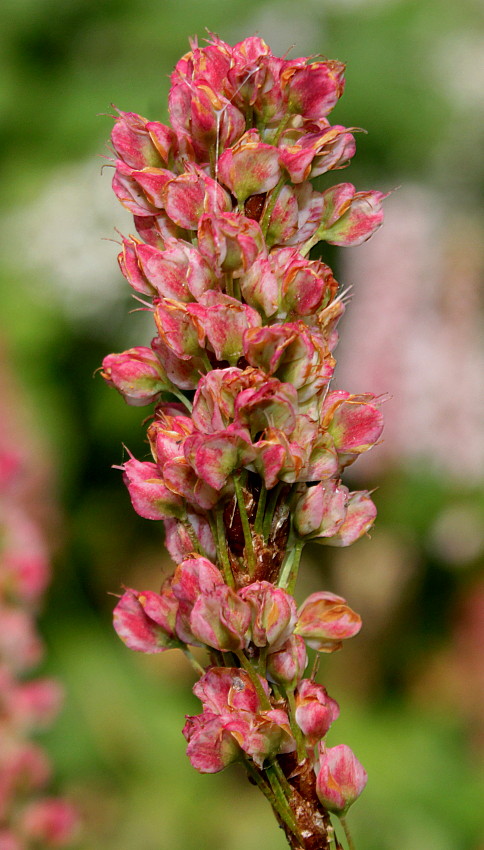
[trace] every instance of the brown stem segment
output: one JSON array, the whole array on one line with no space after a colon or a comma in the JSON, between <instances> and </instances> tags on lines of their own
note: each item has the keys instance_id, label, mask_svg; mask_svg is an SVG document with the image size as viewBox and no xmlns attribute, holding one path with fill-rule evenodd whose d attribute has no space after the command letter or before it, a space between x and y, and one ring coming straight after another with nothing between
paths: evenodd
<instances>
[{"instance_id":1,"label":"brown stem segment","mask_svg":"<svg viewBox=\"0 0 484 850\"><path fill-rule=\"evenodd\" d=\"M293 791L289 802L302 840L298 842L294 834L285 829L287 841L292 850L330 850L333 831L329 815L321 805L316 794L316 778L313 767L309 759L298 765L297 755L293 753L279 757L279 762Z\"/></svg>"}]
</instances>

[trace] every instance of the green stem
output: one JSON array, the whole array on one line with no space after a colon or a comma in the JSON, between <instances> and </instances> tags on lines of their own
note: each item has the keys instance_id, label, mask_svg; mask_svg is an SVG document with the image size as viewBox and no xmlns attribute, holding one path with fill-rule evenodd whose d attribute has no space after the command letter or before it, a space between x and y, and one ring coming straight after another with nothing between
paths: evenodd
<instances>
[{"instance_id":1,"label":"green stem","mask_svg":"<svg viewBox=\"0 0 484 850\"><path fill-rule=\"evenodd\" d=\"M263 710L271 710L272 706L263 688L259 677L254 667L242 650L239 650L235 652L241 665L249 676L258 696Z\"/></svg>"},{"instance_id":2,"label":"green stem","mask_svg":"<svg viewBox=\"0 0 484 850\"><path fill-rule=\"evenodd\" d=\"M271 143L272 145L277 146L279 139L292 117L291 113L287 113L283 120L281 121L273 139Z\"/></svg>"},{"instance_id":3,"label":"green stem","mask_svg":"<svg viewBox=\"0 0 484 850\"><path fill-rule=\"evenodd\" d=\"M267 489L263 482L261 486L254 525L254 532L261 535L263 525L264 513L267 495Z\"/></svg>"},{"instance_id":4,"label":"green stem","mask_svg":"<svg viewBox=\"0 0 484 850\"><path fill-rule=\"evenodd\" d=\"M225 275L225 284L226 294L229 296L233 297L233 277L231 273L227 272Z\"/></svg>"},{"instance_id":5,"label":"green stem","mask_svg":"<svg viewBox=\"0 0 484 850\"><path fill-rule=\"evenodd\" d=\"M224 574L225 583L231 587L235 587L235 583L229 559L223 516L223 507L218 507L215 512L216 516L216 533L223 574Z\"/></svg>"},{"instance_id":6,"label":"green stem","mask_svg":"<svg viewBox=\"0 0 484 850\"><path fill-rule=\"evenodd\" d=\"M213 367L208 356L206 351L204 350L203 350L201 355L201 359L206 368L208 372L212 371Z\"/></svg>"},{"instance_id":7,"label":"green stem","mask_svg":"<svg viewBox=\"0 0 484 850\"><path fill-rule=\"evenodd\" d=\"M318 242L324 240L327 229L324 225L320 225L320 226L310 239L301 247L300 252L303 256L306 256L314 245Z\"/></svg>"},{"instance_id":8,"label":"green stem","mask_svg":"<svg viewBox=\"0 0 484 850\"><path fill-rule=\"evenodd\" d=\"M289 827L296 837L302 842L302 838L292 810L280 782L274 763L271 763L266 769L266 773L269 779L272 789L280 807L286 814L284 821Z\"/></svg>"},{"instance_id":9,"label":"green stem","mask_svg":"<svg viewBox=\"0 0 484 850\"><path fill-rule=\"evenodd\" d=\"M238 505L239 511L244 537L248 569L250 577L254 576L256 565L256 559L253 544L251 531L244 498L243 491L240 479L240 473L233 474L234 487Z\"/></svg>"},{"instance_id":10,"label":"green stem","mask_svg":"<svg viewBox=\"0 0 484 850\"><path fill-rule=\"evenodd\" d=\"M281 571L280 577L278 582L278 586L288 591L288 593L293 594L297 579L300 560L305 541L298 539L291 550L287 559Z\"/></svg>"},{"instance_id":11,"label":"green stem","mask_svg":"<svg viewBox=\"0 0 484 850\"><path fill-rule=\"evenodd\" d=\"M192 412L192 404L189 399L187 399L185 395L178 390L173 384L168 391L182 402L186 406L190 413Z\"/></svg>"},{"instance_id":12,"label":"green stem","mask_svg":"<svg viewBox=\"0 0 484 850\"><path fill-rule=\"evenodd\" d=\"M188 648L184 648L183 651L187 659L192 667L199 676L204 675L206 671L199 663Z\"/></svg>"},{"instance_id":13,"label":"green stem","mask_svg":"<svg viewBox=\"0 0 484 850\"><path fill-rule=\"evenodd\" d=\"M257 662L254 661L254 666L259 674L265 677L266 676L267 658L269 647L265 646L260 648L259 652L259 656Z\"/></svg>"},{"instance_id":14,"label":"green stem","mask_svg":"<svg viewBox=\"0 0 484 850\"><path fill-rule=\"evenodd\" d=\"M319 241L319 237L317 233L316 233L301 247L300 251L301 255L305 257L310 251L313 246Z\"/></svg>"},{"instance_id":15,"label":"green stem","mask_svg":"<svg viewBox=\"0 0 484 850\"><path fill-rule=\"evenodd\" d=\"M264 780L259 773L247 759L245 765L248 773L268 800L281 819L291 831L297 836L299 836L297 825L291 813L289 813L288 808L281 799L278 798L270 786Z\"/></svg>"},{"instance_id":16,"label":"green stem","mask_svg":"<svg viewBox=\"0 0 484 850\"><path fill-rule=\"evenodd\" d=\"M271 531L273 517L282 484L280 481L275 487L271 489L265 513L263 524L263 536L266 543L268 541Z\"/></svg>"},{"instance_id":17,"label":"green stem","mask_svg":"<svg viewBox=\"0 0 484 850\"><path fill-rule=\"evenodd\" d=\"M340 821L343 827L345 834L349 850L356 850L348 825L345 817L341 816Z\"/></svg>"},{"instance_id":18,"label":"green stem","mask_svg":"<svg viewBox=\"0 0 484 850\"><path fill-rule=\"evenodd\" d=\"M310 679L310 680L314 682L318 672L320 663L320 656L319 652L316 652L311 672Z\"/></svg>"},{"instance_id":19,"label":"green stem","mask_svg":"<svg viewBox=\"0 0 484 850\"><path fill-rule=\"evenodd\" d=\"M264 237L266 237L270 222L271 216L281 190L286 182L286 177L281 177L280 179L272 191L271 191L262 216L260 222L260 226Z\"/></svg>"},{"instance_id":20,"label":"green stem","mask_svg":"<svg viewBox=\"0 0 484 850\"><path fill-rule=\"evenodd\" d=\"M271 763L277 775L282 788L283 788L285 794L288 799L292 798L293 790L286 777L279 762L278 761L276 756Z\"/></svg>"},{"instance_id":21,"label":"green stem","mask_svg":"<svg viewBox=\"0 0 484 850\"><path fill-rule=\"evenodd\" d=\"M234 296L237 300L241 301L243 300L241 292L241 288L240 284L239 279L234 279L233 284Z\"/></svg>"}]
</instances>

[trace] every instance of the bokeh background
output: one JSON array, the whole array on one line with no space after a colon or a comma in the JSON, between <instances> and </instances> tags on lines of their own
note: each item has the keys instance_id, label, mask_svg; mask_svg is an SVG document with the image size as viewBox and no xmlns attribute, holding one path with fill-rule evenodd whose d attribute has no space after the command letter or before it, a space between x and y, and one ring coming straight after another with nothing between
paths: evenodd
<instances>
[{"instance_id":1,"label":"bokeh background","mask_svg":"<svg viewBox=\"0 0 484 850\"><path fill-rule=\"evenodd\" d=\"M110 191L110 168L102 169L113 105L164 122L169 73L193 34L203 39L206 27L230 42L258 33L281 55L294 45L292 56L320 53L347 62L347 91L333 114L335 122L364 128L352 168L335 179L350 180L360 189L394 190L386 202L387 223L367 245L322 254L354 296L343 322L336 385L354 392L387 392L385 441L353 468L348 484L374 488L380 515L372 535L346 551L307 546L298 596L324 587L343 594L363 616L364 631L345 651L322 661L319 677L343 708L329 742L350 744L370 772L368 788L349 816L359 850L481 850L484 735L484 575L484 430L482 318L484 137L484 8L479 0L204 0L2 0L0 32L0 85L1 205L0 418L31 473L31 500L51 545L54 578L40 624L49 650L45 670L63 679L67 702L58 723L44 738L56 764L56 782L79 806L85 819L81 850L245 850L249 847L280 850L286 845L265 803L235 767L211 778L199 776L186 760L181 732L184 715L200 710L191 692L192 675L177 652L142 658L126 650L111 630L112 596L123 584L156 590L167 564L160 526L135 516L115 465L123 461L123 442L140 458L146 455L140 409L130 408L94 373L105 355L151 339L145 315L136 311L116 264L116 228L127 234L133 227Z\"/></svg>"}]
</instances>

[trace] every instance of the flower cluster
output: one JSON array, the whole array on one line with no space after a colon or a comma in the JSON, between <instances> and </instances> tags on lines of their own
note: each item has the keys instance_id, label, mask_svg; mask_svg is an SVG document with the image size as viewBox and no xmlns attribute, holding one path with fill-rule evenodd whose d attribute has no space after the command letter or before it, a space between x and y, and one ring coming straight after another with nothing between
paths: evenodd
<instances>
[{"instance_id":1,"label":"flower cluster","mask_svg":"<svg viewBox=\"0 0 484 850\"><path fill-rule=\"evenodd\" d=\"M310 539L334 546L348 546L367 532L377 513L368 491L350 492L341 480L343 470L378 442L383 428L379 397L331 390L338 321L344 311L344 300L329 265L308 255L320 240L336 245L358 245L372 235L382 222L381 191L357 192L351 182L316 191L310 178L346 166L356 150L353 131L330 123L327 117L344 90L344 67L340 62L278 59L260 38L248 38L233 47L212 36L204 48L195 43L172 72L169 108L171 127L119 110L111 136L115 157L114 193L133 215L137 235L123 238L119 262L122 274L152 313L156 335L150 344L105 357L101 375L132 405L155 405L147 433L152 460L138 460L130 455L121 470L134 508L140 516L165 523L167 549L178 566L159 592L126 590L115 609L115 630L131 649L157 653L177 646L193 659L189 646L206 647L210 661L193 690L204 705L202 714L188 718L184 730L191 762L200 772L215 772L241 759L270 800L289 837L301 835L291 796L300 793L287 778L295 766L308 765L323 811L344 812L365 785L366 773L347 747L326 748L324 737L340 709L322 687L303 675L307 664L306 644L319 652L333 652L358 631L362 622L342 598L325 591L311 595L298 610L292 596L303 546ZM321 830L321 815L313 812L310 831Z\"/></svg>"},{"instance_id":2,"label":"flower cluster","mask_svg":"<svg viewBox=\"0 0 484 850\"><path fill-rule=\"evenodd\" d=\"M56 680L49 678L26 678L26 674L39 663L43 654L43 647L35 625L35 615L50 575L47 548L38 525L29 515L21 497L22 464L19 457L8 451L0 451L0 617L2 625L0 632L0 847L6 850L28 850L35 847L51 848L70 846L78 827L78 816L71 804L62 798L48 796L46 791L52 770L46 752L29 738L51 724L60 708L63 693Z\"/></svg>"}]
</instances>

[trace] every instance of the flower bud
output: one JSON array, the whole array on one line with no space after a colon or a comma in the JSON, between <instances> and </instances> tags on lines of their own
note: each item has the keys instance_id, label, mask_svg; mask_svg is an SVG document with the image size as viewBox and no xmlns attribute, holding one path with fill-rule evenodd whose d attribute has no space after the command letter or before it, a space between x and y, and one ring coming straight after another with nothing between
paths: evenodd
<instances>
[{"instance_id":1,"label":"flower bud","mask_svg":"<svg viewBox=\"0 0 484 850\"><path fill-rule=\"evenodd\" d=\"M245 671L240 668L212 667L193 685L193 692L201 701L205 711L223 714L233 710L249 712L255 714L261 710L260 700L253 682ZM259 676L258 678L263 691L268 696L269 688L266 680Z\"/></svg>"},{"instance_id":2,"label":"flower bud","mask_svg":"<svg viewBox=\"0 0 484 850\"><path fill-rule=\"evenodd\" d=\"M344 391L336 391L328 394L324 402L322 427L327 429L332 438L342 466L348 465L356 459L357 455L372 448L378 440L383 430L383 417L380 411L373 402L380 401L372 394L353 395Z\"/></svg>"},{"instance_id":3,"label":"flower bud","mask_svg":"<svg viewBox=\"0 0 484 850\"><path fill-rule=\"evenodd\" d=\"M325 652L332 652L340 648L342 640L356 635L361 627L361 618L346 603L345 599L327 591L312 593L298 609L298 620L295 627L294 632L303 637L312 648Z\"/></svg>"},{"instance_id":4,"label":"flower bud","mask_svg":"<svg viewBox=\"0 0 484 850\"><path fill-rule=\"evenodd\" d=\"M201 216L210 210L212 215L230 210L232 206L229 196L220 185L201 170L194 167L193 171L171 178L164 187L161 206L165 209L168 216L179 226L188 230L196 230Z\"/></svg>"},{"instance_id":5,"label":"flower bud","mask_svg":"<svg viewBox=\"0 0 484 850\"><path fill-rule=\"evenodd\" d=\"M154 144L147 126L147 120L138 114L118 110L118 114L111 135L113 146L119 158L132 168L139 169L152 166L156 167L167 164L167 157L161 157L160 152ZM167 126L165 129L171 137L172 143L177 139L175 135Z\"/></svg>"},{"instance_id":6,"label":"flower bud","mask_svg":"<svg viewBox=\"0 0 484 850\"><path fill-rule=\"evenodd\" d=\"M218 163L218 172L220 179L230 190L241 204L250 196L268 192L276 186L281 174L278 149L274 146L262 143L257 130L251 129L240 138L232 148L228 148L220 157Z\"/></svg>"},{"instance_id":7,"label":"flower bud","mask_svg":"<svg viewBox=\"0 0 484 850\"><path fill-rule=\"evenodd\" d=\"M119 636L128 647L133 650L148 653L158 653L180 645L175 632L175 626L178 603L171 590L170 585L165 585L160 595L148 590L144 593L129 589L125 592L116 606L113 613L114 628Z\"/></svg>"},{"instance_id":8,"label":"flower bud","mask_svg":"<svg viewBox=\"0 0 484 850\"><path fill-rule=\"evenodd\" d=\"M182 518L185 514L185 507L182 499L166 487L162 479L157 465L149 462L141 462L132 458L123 465L123 479L128 489L132 504L136 512L144 518L155 520L173 517Z\"/></svg>"},{"instance_id":9,"label":"flower bud","mask_svg":"<svg viewBox=\"0 0 484 850\"><path fill-rule=\"evenodd\" d=\"M143 406L151 403L157 399L161 392L170 388L170 382L162 365L155 353L149 348L138 346L118 354L111 354L104 358L101 374L108 385L115 387L124 398L127 404L133 406Z\"/></svg>"},{"instance_id":10,"label":"flower bud","mask_svg":"<svg viewBox=\"0 0 484 850\"><path fill-rule=\"evenodd\" d=\"M177 357L188 360L193 357L198 357L203 353L205 338L204 332L199 322L188 310L188 304L167 298L161 298L155 300L155 307L154 318L161 340Z\"/></svg>"},{"instance_id":11,"label":"flower bud","mask_svg":"<svg viewBox=\"0 0 484 850\"><path fill-rule=\"evenodd\" d=\"M205 259L195 247L181 239L166 238L164 250L160 250L154 246L140 243L135 248L138 266L151 288L161 296L189 303L195 297L199 297L205 290L215 287L214 277Z\"/></svg>"},{"instance_id":12,"label":"flower bud","mask_svg":"<svg viewBox=\"0 0 484 850\"><path fill-rule=\"evenodd\" d=\"M248 643L247 633L250 625L251 615L250 607L229 587L225 584L217 587L208 594L203 594L199 596L194 605L190 617L190 624L191 630L197 640L220 651L236 651L245 648Z\"/></svg>"},{"instance_id":13,"label":"flower bud","mask_svg":"<svg viewBox=\"0 0 484 850\"><path fill-rule=\"evenodd\" d=\"M381 226L383 219L383 211L380 202L389 195L378 191L356 192L352 183L343 183L330 188L322 193L323 208L320 223L317 231L319 238L335 245L344 246L354 246L362 244Z\"/></svg>"},{"instance_id":14,"label":"flower bud","mask_svg":"<svg viewBox=\"0 0 484 850\"><path fill-rule=\"evenodd\" d=\"M196 318L213 350L218 361L227 361L232 365L236 365L243 352L243 336L245 331L250 328L261 327L261 318L258 312L248 305L242 304L236 299L215 291L210 290L201 295L198 303L186 305L188 313Z\"/></svg>"},{"instance_id":15,"label":"flower bud","mask_svg":"<svg viewBox=\"0 0 484 850\"><path fill-rule=\"evenodd\" d=\"M295 745L287 715L284 711L277 709L263 711L253 717L244 712L235 713L224 722L225 729L229 730L246 754L250 756L258 767L262 768L265 760L280 753L294 751Z\"/></svg>"},{"instance_id":16,"label":"flower bud","mask_svg":"<svg viewBox=\"0 0 484 850\"><path fill-rule=\"evenodd\" d=\"M271 212L266 235L266 242L268 246L284 244L296 233L298 225L298 206L296 196L293 187L285 185L280 191Z\"/></svg>"},{"instance_id":17,"label":"flower bud","mask_svg":"<svg viewBox=\"0 0 484 850\"><path fill-rule=\"evenodd\" d=\"M333 108L344 91L344 75L345 65L337 61L322 61L308 64L301 67L293 67L289 62L281 75L281 86L286 98L289 111L301 115L305 118L319 119L325 117Z\"/></svg>"},{"instance_id":18,"label":"flower bud","mask_svg":"<svg viewBox=\"0 0 484 850\"><path fill-rule=\"evenodd\" d=\"M294 429L296 422L297 398L297 391L290 383L282 383L276 379L267 380L259 387L246 389L239 393L235 401L235 410L237 419L242 425L246 425L254 436L269 427L273 427L289 433Z\"/></svg>"},{"instance_id":19,"label":"flower bud","mask_svg":"<svg viewBox=\"0 0 484 850\"><path fill-rule=\"evenodd\" d=\"M316 793L321 803L327 810L340 816L344 815L366 786L367 780L367 773L348 746L343 744L332 748L323 748L320 756L319 771L316 782Z\"/></svg>"},{"instance_id":20,"label":"flower bud","mask_svg":"<svg viewBox=\"0 0 484 850\"><path fill-rule=\"evenodd\" d=\"M339 707L336 701L329 697L324 687L307 678L299 683L295 696L296 707L295 718L297 723L303 732L310 745L314 745L325 736L334 720L339 717Z\"/></svg>"},{"instance_id":21,"label":"flower bud","mask_svg":"<svg viewBox=\"0 0 484 850\"><path fill-rule=\"evenodd\" d=\"M346 514L346 506L348 498L348 489L343 485L331 479L320 483L315 486L308 487L305 494L297 501L294 512L294 527L299 537L310 538L330 537L336 533L344 521Z\"/></svg>"},{"instance_id":22,"label":"flower bud","mask_svg":"<svg viewBox=\"0 0 484 850\"><path fill-rule=\"evenodd\" d=\"M203 78L195 79L189 87L184 80L181 84L172 85L168 98L170 118L174 128L182 137L187 136L199 161L208 161L209 151L218 144L221 151L234 143L244 132L246 124L244 116L236 106L220 93L222 85L213 83L213 87L206 83L204 68Z\"/></svg>"},{"instance_id":23,"label":"flower bud","mask_svg":"<svg viewBox=\"0 0 484 850\"><path fill-rule=\"evenodd\" d=\"M254 460L256 452L250 441L250 435L245 428L230 426L225 430L209 435L198 432L187 438L184 445L185 457L200 478L213 488L220 490L226 483L229 476L241 466L246 466Z\"/></svg>"},{"instance_id":24,"label":"flower bud","mask_svg":"<svg viewBox=\"0 0 484 850\"><path fill-rule=\"evenodd\" d=\"M280 684L289 689L293 689L300 680L303 675L308 662L305 643L302 637L292 634L288 639L284 645L276 651L269 654L267 658L267 676L270 681Z\"/></svg>"},{"instance_id":25,"label":"flower bud","mask_svg":"<svg viewBox=\"0 0 484 850\"><path fill-rule=\"evenodd\" d=\"M269 258L264 256L257 257L244 274L240 278L241 291L243 296L247 303L259 310L267 317L274 315L279 305L279 285L276 277L273 271Z\"/></svg>"},{"instance_id":26,"label":"flower bud","mask_svg":"<svg viewBox=\"0 0 484 850\"><path fill-rule=\"evenodd\" d=\"M220 715L205 711L202 715L194 716L186 716L186 722L182 732L188 743L186 753L193 767L201 773L215 773L221 771L229 764L237 760L241 757L240 747L230 731L225 729L224 719Z\"/></svg>"},{"instance_id":27,"label":"flower bud","mask_svg":"<svg viewBox=\"0 0 484 850\"><path fill-rule=\"evenodd\" d=\"M231 212L219 213L215 212L204 215L200 218L198 226L198 248L211 265L223 273L231 273L235 277L239 277L246 272L259 255L265 254L266 250L263 236L259 224L255 221L240 214Z\"/></svg>"},{"instance_id":28,"label":"flower bud","mask_svg":"<svg viewBox=\"0 0 484 850\"><path fill-rule=\"evenodd\" d=\"M345 519L334 536L329 538L321 539L321 542L331 546L345 547L350 545L364 535L372 526L377 514L377 510L375 505L366 491L356 491L349 494Z\"/></svg>"},{"instance_id":29,"label":"flower bud","mask_svg":"<svg viewBox=\"0 0 484 850\"><path fill-rule=\"evenodd\" d=\"M179 603L177 614L176 629L177 634L184 642L196 645L201 645L192 633L190 619L193 608L198 598L202 595L209 595L217 586L225 584L218 568L205 557L193 557L185 560L177 566L171 581L172 590Z\"/></svg>"},{"instance_id":30,"label":"flower bud","mask_svg":"<svg viewBox=\"0 0 484 850\"><path fill-rule=\"evenodd\" d=\"M278 314L281 318L288 317L295 319L312 315L334 297L338 287L331 270L326 264L317 260L309 261L293 248L287 247L273 250L270 255L271 265L279 282L280 292L280 306Z\"/></svg>"},{"instance_id":31,"label":"flower bud","mask_svg":"<svg viewBox=\"0 0 484 850\"><path fill-rule=\"evenodd\" d=\"M291 635L297 618L296 604L293 598L285 591L266 581L257 581L239 590L239 597L249 604L251 616L250 639L258 647L270 646L272 651L279 649Z\"/></svg>"},{"instance_id":32,"label":"flower bud","mask_svg":"<svg viewBox=\"0 0 484 850\"><path fill-rule=\"evenodd\" d=\"M310 132L300 137L295 143L285 146L283 141L280 150L280 157L281 163L287 171L292 182L297 184L335 168L341 168L355 152L355 144L353 136L343 127L337 126L331 127L326 125L321 131L316 124L316 132Z\"/></svg>"},{"instance_id":33,"label":"flower bud","mask_svg":"<svg viewBox=\"0 0 484 850\"><path fill-rule=\"evenodd\" d=\"M218 501L220 495L217 490L212 487L205 481L198 476L184 457L180 458L176 458L164 464L163 469L163 479L169 490L187 500L196 509L207 510L211 510Z\"/></svg>"},{"instance_id":34,"label":"flower bud","mask_svg":"<svg viewBox=\"0 0 484 850\"><path fill-rule=\"evenodd\" d=\"M174 519L165 519L164 523L165 529L165 546L176 565L194 553L194 547L192 537L187 530L186 524ZM217 552L211 528L207 519L203 516L188 509L186 519L193 530L193 534L198 542L200 550L211 560L216 560Z\"/></svg>"}]
</instances>

